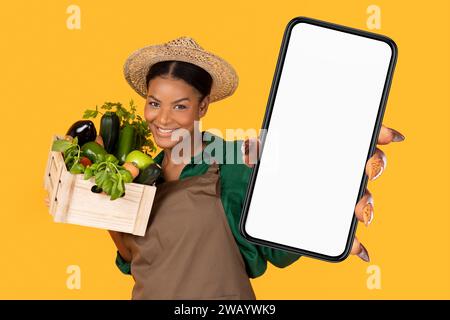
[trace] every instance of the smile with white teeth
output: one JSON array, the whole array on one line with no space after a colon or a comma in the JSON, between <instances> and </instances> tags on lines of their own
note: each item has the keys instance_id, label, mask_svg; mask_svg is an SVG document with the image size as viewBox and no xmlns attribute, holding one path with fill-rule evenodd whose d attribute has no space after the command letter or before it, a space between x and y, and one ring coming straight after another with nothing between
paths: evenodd
<instances>
[{"instance_id":1,"label":"smile with white teeth","mask_svg":"<svg viewBox=\"0 0 450 320\"><path fill-rule=\"evenodd\" d=\"M177 129L164 129L157 126L156 127L157 129L160 133L167 134L171 133Z\"/></svg>"}]
</instances>

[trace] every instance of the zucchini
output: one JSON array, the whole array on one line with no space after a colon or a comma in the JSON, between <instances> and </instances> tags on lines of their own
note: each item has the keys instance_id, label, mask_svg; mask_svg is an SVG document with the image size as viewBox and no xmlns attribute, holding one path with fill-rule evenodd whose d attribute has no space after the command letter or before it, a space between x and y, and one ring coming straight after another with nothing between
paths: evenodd
<instances>
[{"instance_id":1,"label":"zucchini","mask_svg":"<svg viewBox=\"0 0 450 320\"><path fill-rule=\"evenodd\" d=\"M107 152L111 154L114 152L116 143L119 137L120 127L120 120L115 112L107 111L102 117L100 123L100 134L103 140L104 147Z\"/></svg>"}]
</instances>

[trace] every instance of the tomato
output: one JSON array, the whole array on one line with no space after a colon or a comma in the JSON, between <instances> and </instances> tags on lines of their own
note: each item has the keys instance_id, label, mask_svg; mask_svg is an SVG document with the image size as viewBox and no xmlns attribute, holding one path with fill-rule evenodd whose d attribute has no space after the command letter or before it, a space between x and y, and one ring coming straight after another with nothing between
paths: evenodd
<instances>
[{"instance_id":1,"label":"tomato","mask_svg":"<svg viewBox=\"0 0 450 320\"><path fill-rule=\"evenodd\" d=\"M80 162L84 167L88 167L88 166L92 165L92 163L90 159L84 156L80 158Z\"/></svg>"}]
</instances>

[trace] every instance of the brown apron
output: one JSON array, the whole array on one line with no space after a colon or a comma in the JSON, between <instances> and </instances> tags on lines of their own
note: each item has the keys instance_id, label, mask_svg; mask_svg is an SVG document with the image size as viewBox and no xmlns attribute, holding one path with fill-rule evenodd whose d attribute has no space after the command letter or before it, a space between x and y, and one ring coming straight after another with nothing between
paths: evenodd
<instances>
[{"instance_id":1,"label":"brown apron","mask_svg":"<svg viewBox=\"0 0 450 320\"><path fill-rule=\"evenodd\" d=\"M124 233L125 244L130 248L132 255L131 272L135 282L132 294L133 299L256 299L248 276L246 272L244 261L230 228L221 202L220 191L219 166L213 163L205 174L186 178L181 180L166 181L158 185L145 237L141 237Z\"/></svg>"}]
</instances>

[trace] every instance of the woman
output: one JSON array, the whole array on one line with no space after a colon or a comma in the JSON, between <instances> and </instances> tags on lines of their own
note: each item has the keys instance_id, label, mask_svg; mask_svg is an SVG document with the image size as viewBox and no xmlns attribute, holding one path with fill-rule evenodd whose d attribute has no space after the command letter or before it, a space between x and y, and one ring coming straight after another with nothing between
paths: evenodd
<instances>
[{"instance_id":1,"label":"woman","mask_svg":"<svg viewBox=\"0 0 450 320\"><path fill-rule=\"evenodd\" d=\"M182 37L160 46L150 46L134 52L128 59L124 67L126 80L145 100L145 117L157 145L164 150L154 159L161 164L164 182L159 183L146 235L142 237L111 232L118 249L117 264L124 273L131 273L136 282L133 292L133 299L159 298L166 299L255 299L249 280L264 273L268 261L279 267L284 267L299 259L299 255L252 244L243 239L238 230L240 214L252 165L234 164L209 165L205 158L212 156L204 151L208 143L196 144L191 140L191 162L187 164L174 161L174 148L180 140L174 139L175 133L184 130L192 140L199 132L194 123L206 115L209 104L233 94L238 84L238 78L233 68L222 59L202 49L192 38ZM373 201L368 190L356 207L356 216L368 226L373 217ZM386 163L384 153L379 148L366 167L370 179L374 179L381 174ZM396 131L383 126L379 139L380 144L404 140L403 136ZM355 238L351 253L360 256L365 262L369 260L367 249ZM236 145L235 150L241 150L242 143L238 141L225 142L221 140L224 144L231 143ZM248 148L243 156L248 162ZM198 164L196 160L203 157L204 161ZM222 164L224 159L215 159Z\"/></svg>"},{"instance_id":2,"label":"woman","mask_svg":"<svg viewBox=\"0 0 450 320\"><path fill-rule=\"evenodd\" d=\"M157 191L145 237L109 231L117 247L116 264L123 273L132 275L135 281L132 299L256 299L249 280L265 273L268 261L278 267L285 267L296 261L300 255L249 243L239 234L239 220L252 165L249 161L249 145L240 141L226 141L208 132L200 132L196 123L207 114L209 103L223 99L233 94L238 84L238 78L234 70L226 61L202 49L192 38L182 37L161 45L149 46L135 51L126 61L124 71L126 79L133 89L146 99L144 113L155 142L162 150L154 160L162 166L162 177L157 184ZM358 220L368 225L373 219L373 200L367 189L365 194L356 206L355 210ZM376 179L383 171L386 165L386 159L382 150L378 148L365 167L370 180ZM401 141L405 138L395 130L382 126L378 143L385 144L395 141ZM187 164L176 159L175 147L183 139L171 139L178 136L191 138L190 151L185 149L182 158L191 160ZM230 158L225 152L219 156L207 151L209 143L214 142L224 145L223 151L234 150L238 152ZM364 246L355 238L351 253L369 262L369 255ZM204 143L196 144L193 139L197 135L202 136ZM237 161L241 156L246 164ZM180 132L189 134L176 135Z\"/></svg>"}]
</instances>

